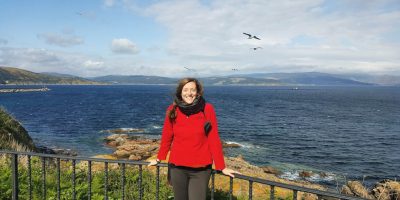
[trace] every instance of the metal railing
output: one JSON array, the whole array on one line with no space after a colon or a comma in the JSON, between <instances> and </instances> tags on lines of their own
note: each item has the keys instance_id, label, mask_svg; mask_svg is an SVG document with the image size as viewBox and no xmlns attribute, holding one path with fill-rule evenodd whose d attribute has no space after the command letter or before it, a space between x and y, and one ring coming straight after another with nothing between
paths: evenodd
<instances>
[{"instance_id":1,"label":"metal railing","mask_svg":"<svg viewBox=\"0 0 400 200\"><path fill-rule=\"evenodd\" d=\"M25 157L28 176L28 198L33 200L32 188L33 190L32 175L32 157L36 157L40 158L41 164L41 189L42 199L47 199L46 178L46 160L55 160L56 172L56 182L57 192L56 199L64 199L67 197L61 197L61 182L60 178L61 174L61 160L67 161L71 161L72 173L72 197L67 198L77 199L76 183L77 177L76 170L77 162L87 162L87 188L88 192L87 199L92 199L92 163L95 162L104 163L104 195L104 199L108 199L109 187L109 163L117 163L120 167L120 182L121 186L120 196L118 199L126 200L127 192L125 188L126 184L126 171L127 165L132 166L138 166L139 170L138 185L139 194L135 199L143 200L143 166L147 166L148 162L140 161L115 160L96 158L76 157L48 154L8 151L0 150L0 155L11 156L11 164L12 196L12 200L18 200L20 192L19 181L19 158ZM308 193L317 195L319 199L334 199L357 200L362 200L363 198L345 195L333 192L319 190L271 181L259 178L236 174L235 173L235 178L229 177L230 182L228 198L233 200L233 179L240 179L248 182L248 199L253 200L253 184L256 183L269 186L270 192L270 200L276 199L275 194L275 188L279 187L293 191L292 200L298 200L298 192ZM160 167L167 167L166 163L161 163L156 166L156 186L155 199L159 200L160 184ZM215 200L215 174L221 174L219 171L212 170L211 181L210 196L212 200Z\"/></svg>"}]
</instances>

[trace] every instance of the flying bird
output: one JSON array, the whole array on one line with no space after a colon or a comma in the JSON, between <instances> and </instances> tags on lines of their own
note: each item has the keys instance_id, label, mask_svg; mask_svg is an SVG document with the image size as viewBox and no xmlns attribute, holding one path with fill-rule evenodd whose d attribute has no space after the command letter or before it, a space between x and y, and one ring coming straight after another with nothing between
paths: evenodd
<instances>
[{"instance_id":1,"label":"flying bird","mask_svg":"<svg viewBox=\"0 0 400 200\"><path fill-rule=\"evenodd\" d=\"M262 49L262 47L253 47L255 48L250 48L253 50Z\"/></svg>"},{"instance_id":2,"label":"flying bird","mask_svg":"<svg viewBox=\"0 0 400 200\"><path fill-rule=\"evenodd\" d=\"M261 39L254 35L252 35L248 33L243 33L243 34L248 36L247 40L248 39L252 39L255 38L253 39L261 40Z\"/></svg>"},{"instance_id":3,"label":"flying bird","mask_svg":"<svg viewBox=\"0 0 400 200\"><path fill-rule=\"evenodd\" d=\"M189 71L195 71L195 70L187 67L183 67Z\"/></svg>"},{"instance_id":4,"label":"flying bird","mask_svg":"<svg viewBox=\"0 0 400 200\"><path fill-rule=\"evenodd\" d=\"M232 71L238 71L238 69L237 68L233 68Z\"/></svg>"}]
</instances>

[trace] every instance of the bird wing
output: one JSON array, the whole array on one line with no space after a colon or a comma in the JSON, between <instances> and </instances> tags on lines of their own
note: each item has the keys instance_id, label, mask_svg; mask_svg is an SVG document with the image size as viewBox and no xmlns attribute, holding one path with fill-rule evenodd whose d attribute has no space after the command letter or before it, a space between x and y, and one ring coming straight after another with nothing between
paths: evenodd
<instances>
[{"instance_id":1,"label":"bird wing","mask_svg":"<svg viewBox=\"0 0 400 200\"><path fill-rule=\"evenodd\" d=\"M251 37L251 34L246 33L242 33L248 36L249 37Z\"/></svg>"},{"instance_id":2,"label":"bird wing","mask_svg":"<svg viewBox=\"0 0 400 200\"><path fill-rule=\"evenodd\" d=\"M262 40L256 36L253 36L253 38L260 40Z\"/></svg>"}]
</instances>

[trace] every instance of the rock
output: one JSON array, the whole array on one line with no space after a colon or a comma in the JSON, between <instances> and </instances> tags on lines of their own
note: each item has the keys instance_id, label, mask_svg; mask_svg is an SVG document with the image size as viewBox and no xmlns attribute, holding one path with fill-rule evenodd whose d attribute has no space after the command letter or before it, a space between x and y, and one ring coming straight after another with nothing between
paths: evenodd
<instances>
[{"instance_id":1,"label":"rock","mask_svg":"<svg viewBox=\"0 0 400 200\"><path fill-rule=\"evenodd\" d=\"M355 196L355 195L347 185L343 185L341 190L341 194L350 195L351 196Z\"/></svg>"},{"instance_id":2,"label":"rock","mask_svg":"<svg viewBox=\"0 0 400 200\"><path fill-rule=\"evenodd\" d=\"M374 188L371 190L372 194L376 199L383 200L391 200L400 199L400 183L395 181L389 180L383 180L376 184Z\"/></svg>"},{"instance_id":3,"label":"rock","mask_svg":"<svg viewBox=\"0 0 400 200\"><path fill-rule=\"evenodd\" d=\"M313 174L313 172L311 171L302 171L300 172L299 173L299 177L304 178L308 178L312 176Z\"/></svg>"},{"instance_id":4,"label":"rock","mask_svg":"<svg viewBox=\"0 0 400 200\"><path fill-rule=\"evenodd\" d=\"M118 158L128 158L130 156L130 152L126 150L122 149L120 150L118 150L114 152L114 155Z\"/></svg>"},{"instance_id":5,"label":"rock","mask_svg":"<svg viewBox=\"0 0 400 200\"><path fill-rule=\"evenodd\" d=\"M347 185L350 189L355 195L356 196L369 199L373 199L373 196L369 194L366 188L358 181L349 181L348 180Z\"/></svg>"},{"instance_id":6,"label":"rock","mask_svg":"<svg viewBox=\"0 0 400 200\"><path fill-rule=\"evenodd\" d=\"M281 175L282 173L282 172L270 166L263 166L261 167L265 173L277 175Z\"/></svg>"},{"instance_id":7,"label":"rock","mask_svg":"<svg viewBox=\"0 0 400 200\"><path fill-rule=\"evenodd\" d=\"M241 146L239 144L235 143L229 143L223 142L222 144L223 148L240 148Z\"/></svg>"},{"instance_id":8,"label":"rock","mask_svg":"<svg viewBox=\"0 0 400 200\"><path fill-rule=\"evenodd\" d=\"M129 160L133 160L137 161L142 160L142 157L139 155L130 155L129 158Z\"/></svg>"},{"instance_id":9,"label":"rock","mask_svg":"<svg viewBox=\"0 0 400 200\"><path fill-rule=\"evenodd\" d=\"M318 198L318 196L314 194L306 193L304 193L303 196L303 198L301 199L306 200L317 200Z\"/></svg>"},{"instance_id":10,"label":"rock","mask_svg":"<svg viewBox=\"0 0 400 200\"><path fill-rule=\"evenodd\" d=\"M106 137L107 145L117 148L113 155L121 159L138 160L142 160L146 159L150 157L158 152L159 145L159 141L156 139L150 139L142 137L135 136L131 137L125 134L116 134Z\"/></svg>"},{"instance_id":11,"label":"rock","mask_svg":"<svg viewBox=\"0 0 400 200\"><path fill-rule=\"evenodd\" d=\"M132 128L117 128L119 129L116 129L104 130L100 132L112 133L116 134L127 133L142 133L146 131L144 129Z\"/></svg>"},{"instance_id":12,"label":"rock","mask_svg":"<svg viewBox=\"0 0 400 200\"><path fill-rule=\"evenodd\" d=\"M77 152L70 149L66 149L57 148L53 149L54 153L60 155L73 156L77 156L78 154Z\"/></svg>"},{"instance_id":13,"label":"rock","mask_svg":"<svg viewBox=\"0 0 400 200\"><path fill-rule=\"evenodd\" d=\"M105 140L106 141L114 141L119 138L126 138L124 139L128 138L128 135L126 134L113 134L111 135L106 137Z\"/></svg>"}]
</instances>

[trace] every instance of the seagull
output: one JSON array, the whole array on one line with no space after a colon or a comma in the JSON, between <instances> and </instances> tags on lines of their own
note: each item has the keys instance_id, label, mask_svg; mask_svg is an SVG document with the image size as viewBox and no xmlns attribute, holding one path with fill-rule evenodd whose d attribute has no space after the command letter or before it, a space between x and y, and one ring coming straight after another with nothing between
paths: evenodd
<instances>
[{"instance_id":1,"label":"seagull","mask_svg":"<svg viewBox=\"0 0 400 200\"><path fill-rule=\"evenodd\" d=\"M248 39L253 39L253 38L258 40L262 40L256 36L246 33L243 33L243 34L248 36Z\"/></svg>"},{"instance_id":2,"label":"seagull","mask_svg":"<svg viewBox=\"0 0 400 200\"><path fill-rule=\"evenodd\" d=\"M183 67L186 69L190 71L195 71L195 70L187 67Z\"/></svg>"},{"instance_id":3,"label":"seagull","mask_svg":"<svg viewBox=\"0 0 400 200\"><path fill-rule=\"evenodd\" d=\"M253 47L255 48L250 48L253 50L262 49L262 47Z\"/></svg>"},{"instance_id":4,"label":"seagull","mask_svg":"<svg viewBox=\"0 0 400 200\"><path fill-rule=\"evenodd\" d=\"M238 71L238 69L237 68L233 68L232 71Z\"/></svg>"}]
</instances>

